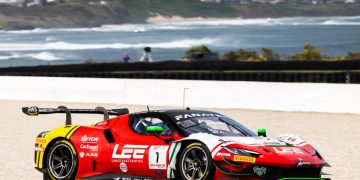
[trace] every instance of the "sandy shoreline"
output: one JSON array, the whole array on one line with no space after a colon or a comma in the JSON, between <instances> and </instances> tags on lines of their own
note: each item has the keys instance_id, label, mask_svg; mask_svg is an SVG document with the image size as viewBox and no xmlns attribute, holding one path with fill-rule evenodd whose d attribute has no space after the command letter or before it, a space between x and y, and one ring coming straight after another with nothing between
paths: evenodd
<instances>
[{"instance_id":1,"label":"sandy shoreline","mask_svg":"<svg viewBox=\"0 0 360 180\"><path fill-rule=\"evenodd\" d=\"M242 17L232 18L207 18L201 17L185 18L181 16L165 16L158 14L154 15L156 16L152 16L146 19L146 23L154 24L167 23L186 22L192 22L211 21L216 21L233 20L243 20L243 18Z\"/></svg>"},{"instance_id":2,"label":"sandy shoreline","mask_svg":"<svg viewBox=\"0 0 360 180\"><path fill-rule=\"evenodd\" d=\"M269 136L276 136L290 132L299 135L316 147L333 167L325 170L329 173L333 174L332 178L342 180L355 180L360 176L360 172L357 171L358 159L360 159L360 134L356 132L360 127L360 115L348 114L314 113L253 110L229 109L212 109L235 119L247 126L254 131L260 127L266 128ZM0 101L0 120L1 124L0 128L1 136L0 153L3 154L0 165L1 170L0 175L1 179L41 179L41 174L34 169L34 156L33 152L34 144L34 139L38 133L46 130L50 130L64 124L64 115L59 114L55 115L45 115L37 117L27 117L21 113L21 107L26 106L37 105L41 107L56 107L59 105L66 105L72 108L93 108L100 105L110 108L128 107L131 112L141 111L147 109L143 106L130 106L110 104L68 103L44 102L16 101ZM101 120L102 116L98 115L73 115L74 123L84 125L93 123ZM160 107L150 107L153 109L163 109Z\"/></svg>"}]
</instances>

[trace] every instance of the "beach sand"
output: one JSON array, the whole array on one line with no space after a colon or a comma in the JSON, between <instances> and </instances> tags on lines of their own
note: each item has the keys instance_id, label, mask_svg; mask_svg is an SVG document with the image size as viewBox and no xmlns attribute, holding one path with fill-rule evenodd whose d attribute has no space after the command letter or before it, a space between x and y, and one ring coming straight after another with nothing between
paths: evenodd
<instances>
[{"instance_id":1,"label":"beach sand","mask_svg":"<svg viewBox=\"0 0 360 180\"><path fill-rule=\"evenodd\" d=\"M358 169L360 156L360 133L356 133L360 128L360 115L346 114L317 113L305 112L289 112L254 110L223 109L211 109L233 118L239 121L254 131L258 128L266 128L269 136L275 137L282 134L293 133L302 137L317 148L333 168L326 168L326 172L332 174L332 179L347 180L352 180L359 179L360 173ZM91 104L69 103L43 102L0 101L0 120L1 124L0 129L1 134L0 151L2 155L0 162L0 179L41 179L41 174L34 169L34 140L38 133L46 130L50 130L65 123L65 114L48 115L44 115L37 117L29 117L21 113L21 107L36 105L40 107L56 107L60 105L65 105L72 108L94 108L99 105L109 108L119 108L128 107L131 112L146 110L145 106L129 106L109 104ZM73 115L74 123L84 125L93 123L102 120L102 115ZM159 107L151 107L151 109L164 109Z\"/></svg>"},{"instance_id":2,"label":"beach sand","mask_svg":"<svg viewBox=\"0 0 360 180\"><path fill-rule=\"evenodd\" d=\"M155 15L150 17L146 19L146 22L151 24L168 23L187 22L194 22L213 21L226 21L231 20L229 21L237 20L245 19L241 17L231 18L211 18L199 17L187 18L180 16L165 16L158 14Z\"/></svg>"}]
</instances>

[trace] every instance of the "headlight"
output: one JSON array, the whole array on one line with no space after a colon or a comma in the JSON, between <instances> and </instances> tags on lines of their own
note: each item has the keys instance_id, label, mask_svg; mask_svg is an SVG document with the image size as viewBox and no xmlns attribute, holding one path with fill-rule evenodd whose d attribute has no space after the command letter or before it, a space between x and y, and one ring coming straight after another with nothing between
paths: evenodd
<instances>
[{"instance_id":1,"label":"headlight","mask_svg":"<svg viewBox=\"0 0 360 180\"><path fill-rule=\"evenodd\" d=\"M223 150L224 149L233 154L238 155L247 156L256 157L260 156L260 154L256 152L242 149L236 148L234 148L223 146Z\"/></svg>"}]
</instances>

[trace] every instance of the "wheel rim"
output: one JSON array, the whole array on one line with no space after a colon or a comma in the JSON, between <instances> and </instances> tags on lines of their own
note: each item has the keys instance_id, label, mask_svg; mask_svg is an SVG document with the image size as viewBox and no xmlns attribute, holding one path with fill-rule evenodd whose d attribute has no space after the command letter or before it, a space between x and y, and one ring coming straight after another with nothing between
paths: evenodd
<instances>
[{"instance_id":1,"label":"wheel rim","mask_svg":"<svg viewBox=\"0 0 360 180\"><path fill-rule=\"evenodd\" d=\"M57 179L62 179L68 176L71 172L73 168L73 155L72 151L69 146L68 146L64 144L59 144L52 150L49 159L49 168L51 172L52 175Z\"/></svg>"},{"instance_id":2,"label":"wheel rim","mask_svg":"<svg viewBox=\"0 0 360 180\"><path fill-rule=\"evenodd\" d=\"M205 176L208 169L208 158L206 153L202 148L198 147L190 147L185 153L181 163L182 165L182 172L186 179L199 180L203 178Z\"/></svg>"}]
</instances>

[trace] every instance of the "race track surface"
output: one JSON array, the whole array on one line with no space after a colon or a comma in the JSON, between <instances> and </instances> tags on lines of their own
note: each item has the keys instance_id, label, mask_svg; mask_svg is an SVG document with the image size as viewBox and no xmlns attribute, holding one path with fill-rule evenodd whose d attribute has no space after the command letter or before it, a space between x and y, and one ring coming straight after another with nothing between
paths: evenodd
<instances>
[{"instance_id":1,"label":"race track surface","mask_svg":"<svg viewBox=\"0 0 360 180\"><path fill-rule=\"evenodd\" d=\"M332 179L345 180L354 180L360 178L360 172L358 169L360 157L360 132L360 115L348 114L315 113L307 112L289 112L254 110L223 109L210 109L221 113L239 121L254 131L258 128L266 128L269 136L275 137L283 134L290 133L297 134L315 146L333 167L326 169L326 172L332 174ZM60 105L65 105L71 108L94 108L99 105L109 108L119 108L128 107L130 112L143 111L147 108L143 106L131 106L108 104L91 104L69 103L43 102L0 101L0 131L1 135L0 148L0 153L2 156L0 159L0 179L42 179L41 174L34 169L34 140L38 133L46 130L50 130L65 123L65 115L60 114L52 115L44 115L37 117L29 117L21 113L21 107L36 105L40 107L56 107ZM91 124L102 119L102 115L73 115L73 123L84 125ZM152 109L164 109L157 107L149 107Z\"/></svg>"}]
</instances>

